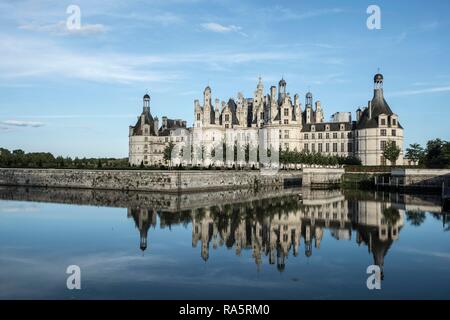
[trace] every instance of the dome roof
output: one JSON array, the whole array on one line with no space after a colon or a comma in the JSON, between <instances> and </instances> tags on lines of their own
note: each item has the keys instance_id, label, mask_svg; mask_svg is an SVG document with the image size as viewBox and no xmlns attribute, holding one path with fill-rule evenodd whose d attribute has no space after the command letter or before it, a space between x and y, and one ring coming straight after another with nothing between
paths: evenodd
<instances>
[{"instance_id":1,"label":"dome roof","mask_svg":"<svg viewBox=\"0 0 450 320\"><path fill-rule=\"evenodd\" d=\"M148 99L149 101L150 97L148 94L147 95L146 93L143 97L143 99Z\"/></svg>"},{"instance_id":2,"label":"dome roof","mask_svg":"<svg viewBox=\"0 0 450 320\"><path fill-rule=\"evenodd\" d=\"M312 98L313 96L311 92L308 92L306 95L307 98Z\"/></svg>"},{"instance_id":3,"label":"dome roof","mask_svg":"<svg viewBox=\"0 0 450 320\"><path fill-rule=\"evenodd\" d=\"M286 86L286 82L283 78L279 81L279 85L282 86Z\"/></svg>"},{"instance_id":4,"label":"dome roof","mask_svg":"<svg viewBox=\"0 0 450 320\"><path fill-rule=\"evenodd\" d=\"M379 82L383 81L384 78L382 74L381 73L377 73L374 77L374 82Z\"/></svg>"}]
</instances>

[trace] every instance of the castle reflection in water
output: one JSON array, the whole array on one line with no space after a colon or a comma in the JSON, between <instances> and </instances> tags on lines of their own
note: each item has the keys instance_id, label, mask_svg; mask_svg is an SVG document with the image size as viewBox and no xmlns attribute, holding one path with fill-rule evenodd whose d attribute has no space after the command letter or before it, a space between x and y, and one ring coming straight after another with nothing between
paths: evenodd
<instances>
[{"instance_id":1,"label":"castle reflection in water","mask_svg":"<svg viewBox=\"0 0 450 320\"><path fill-rule=\"evenodd\" d=\"M140 248L145 251L148 246L147 240L150 227L156 227L159 216L160 228L181 224L192 228L192 247L200 247L200 254L203 260L207 261L211 250L217 250L221 247L234 248L237 256L244 250L250 250L258 268L266 258L270 264L274 264L282 272L285 268L288 255L298 256L302 251L308 258L321 247L326 228L336 240L353 240L359 245L366 245L375 263L383 270L384 258L392 244L397 240L404 221L405 206L403 196L388 194L375 194L361 201L361 196L356 197L346 196L339 190L301 190L301 194L295 193L273 198L258 199L246 202L210 206L183 210L178 212L159 211L151 208L137 207L128 209L128 217L133 219L140 233Z\"/></svg>"}]
</instances>

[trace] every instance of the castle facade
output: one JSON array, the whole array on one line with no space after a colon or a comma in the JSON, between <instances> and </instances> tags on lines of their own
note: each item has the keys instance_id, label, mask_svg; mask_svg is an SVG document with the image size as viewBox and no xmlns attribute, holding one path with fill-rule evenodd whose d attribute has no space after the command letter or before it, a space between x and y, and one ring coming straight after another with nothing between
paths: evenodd
<instances>
[{"instance_id":1,"label":"castle facade","mask_svg":"<svg viewBox=\"0 0 450 320\"><path fill-rule=\"evenodd\" d=\"M163 154L166 146L170 143L190 141L200 146L207 153L225 142L237 141L242 145L256 145L263 130L269 147L281 150L295 150L301 152L317 153L344 157L353 156L358 157L364 165L380 165L391 164L383 157L383 151L388 141L392 141L403 150L403 129L399 122L398 115L393 112L384 98L383 86L384 78L379 72L374 78L374 95L367 105L356 110L356 119L352 121L351 112L336 112L329 121L325 121L323 108L320 101L314 101L312 93L307 92L303 106L297 93L292 98L287 91L287 82L283 79L279 81L278 88L271 86L268 95L264 93L264 85L260 77L252 98L246 98L242 93L238 93L237 98L230 98L227 102L217 99L213 101L211 88L207 86L204 91L202 104L198 99L194 101L194 121L192 127L188 129L184 120L172 120L164 117L160 127L158 118L153 118L150 112L150 96L145 94L143 111L137 121L136 125L129 128L129 160L131 165L159 165L166 164ZM186 165L243 165L234 161L214 162L198 159ZM403 164L403 151L401 152L396 164Z\"/></svg>"}]
</instances>

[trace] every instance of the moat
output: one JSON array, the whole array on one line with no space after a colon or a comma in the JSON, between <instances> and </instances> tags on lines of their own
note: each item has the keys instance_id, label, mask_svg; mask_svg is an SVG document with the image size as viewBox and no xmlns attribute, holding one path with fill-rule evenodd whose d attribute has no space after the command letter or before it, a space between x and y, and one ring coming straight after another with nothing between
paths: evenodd
<instances>
[{"instance_id":1,"label":"moat","mask_svg":"<svg viewBox=\"0 0 450 320\"><path fill-rule=\"evenodd\" d=\"M348 299L450 299L450 215L444 211L440 197L380 192L363 192L355 190L325 190L269 188L258 190L231 190L206 193L176 194L90 190L7 187L0 188L0 299ZM66 286L66 267L77 264L81 270L81 290L68 290ZM379 266L382 271L381 290L368 290L366 283L368 276L366 270L369 265Z\"/></svg>"}]
</instances>

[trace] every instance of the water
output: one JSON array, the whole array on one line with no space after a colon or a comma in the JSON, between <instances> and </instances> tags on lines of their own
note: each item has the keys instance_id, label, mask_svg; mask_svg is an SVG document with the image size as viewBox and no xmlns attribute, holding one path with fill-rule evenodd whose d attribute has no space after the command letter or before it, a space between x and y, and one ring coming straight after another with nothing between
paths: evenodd
<instances>
[{"instance_id":1,"label":"water","mask_svg":"<svg viewBox=\"0 0 450 320\"><path fill-rule=\"evenodd\" d=\"M272 190L241 190L179 196L166 194L128 193L109 191L3 188L0 193L0 299L318 299L378 299L385 298L450 299L450 229L438 198L339 190L315 191L304 189ZM378 265L382 270L381 290L367 290L368 265ZM66 268L70 265L78 265L81 270L81 290L68 290Z\"/></svg>"}]
</instances>

